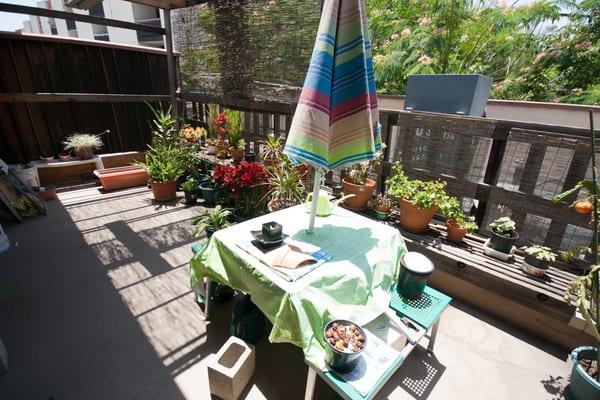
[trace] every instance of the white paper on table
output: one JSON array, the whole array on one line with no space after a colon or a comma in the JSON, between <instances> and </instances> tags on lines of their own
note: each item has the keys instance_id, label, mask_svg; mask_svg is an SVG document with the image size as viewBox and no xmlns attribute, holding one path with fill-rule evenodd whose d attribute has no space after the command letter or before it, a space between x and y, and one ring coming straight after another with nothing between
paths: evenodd
<instances>
[{"instance_id":1,"label":"white paper on table","mask_svg":"<svg viewBox=\"0 0 600 400\"><path fill-rule=\"evenodd\" d=\"M371 331L365 328L364 329L367 339L367 343L362 353L357 365L352 371L345 373L338 373L341 377L353 387L358 392L364 396L374 387L385 372L399 356L399 351L386 343Z\"/></svg>"}]
</instances>

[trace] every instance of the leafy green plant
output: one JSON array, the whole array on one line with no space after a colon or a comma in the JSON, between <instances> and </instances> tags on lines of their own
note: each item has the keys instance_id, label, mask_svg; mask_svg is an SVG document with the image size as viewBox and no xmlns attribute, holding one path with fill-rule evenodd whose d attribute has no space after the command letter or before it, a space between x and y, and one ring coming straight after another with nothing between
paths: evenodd
<instances>
[{"instance_id":1,"label":"leafy green plant","mask_svg":"<svg viewBox=\"0 0 600 400\"><path fill-rule=\"evenodd\" d=\"M62 143L65 145L64 149L77 151L84 149L100 149L103 144L100 134L75 133L67 137L68 138Z\"/></svg>"},{"instance_id":2,"label":"leafy green plant","mask_svg":"<svg viewBox=\"0 0 600 400\"><path fill-rule=\"evenodd\" d=\"M232 216L232 210L228 208L224 208L220 205L215 206L217 207L205 211L199 218L195 219L192 223L195 227L193 234L194 237L198 237L205 233L211 233L230 226L229 218Z\"/></svg>"},{"instance_id":3,"label":"leafy green plant","mask_svg":"<svg viewBox=\"0 0 600 400\"><path fill-rule=\"evenodd\" d=\"M299 204L304 200L304 196L305 190L304 185L301 179L301 173L285 156L280 163L267 170L268 176L268 180L267 184L269 188L267 195L270 201L276 200L285 202L287 201Z\"/></svg>"},{"instance_id":4,"label":"leafy green plant","mask_svg":"<svg viewBox=\"0 0 600 400\"><path fill-rule=\"evenodd\" d=\"M278 136L271 134L267 136L265 144L261 153L261 158L266 161L276 160L281 157L282 151L282 140L281 136Z\"/></svg>"},{"instance_id":5,"label":"leafy green plant","mask_svg":"<svg viewBox=\"0 0 600 400\"><path fill-rule=\"evenodd\" d=\"M228 136L230 146L231 146L237 149L245 148L245 143L242 137L242 129L241 112L236 110L227 109L224 111L225 117L225 124Z\"/></svg>"},{"instance_id":6,"label":"leafy green plant","mask_svg":"<svg viewBox=\"0 0 600 400\"><path fill-rule=\"evenodd\" d=\"M404 172L400 163L396 162L393 166L393 175L385 181L388 186L388 193L392 196L407 201L420 208L427 209L444 204L448 196L445 191L446 183L441 181L432 181L410 180Z\"/></svg>"},{"instance_id":7,"label":"leafy green plant","mask_svg":"<svg viewBox=\"0 0 600 400\"><path fill-rule=\"evenodd\" d=\"M377 208L385 210L389 210L393 205L393 199L388 196L384 194L379 194L375 199L372 204Z\"/></svg>"},{"instance_id":8,"label":"leafy green plant","mask_svg":"<svg viewBox=\"0 0 600 400\"><path fill-rule=\"evenodd\" d=\"M458 225L469 233L475 233L477 232L479 227L478 226L476 222L468 219L464 219L460 220L457 220Z\"/></svg>"},{"instance_id":9,"label":"leafy green plant","mask_svg":"<svg viewBox=\"0 0 600 400\"><path fill-rule=\"evenodd\" d=\"M197 190L199 186L199 182L195 179L194 178L190 178L183 183L181 185L182 190L188 192L193 192Z\"/></svg>"},{"instance_id":10,"label":"leafy green plant","mask_svg":"<svg viewBox=\"0 0 600 400\"><path fill-rule=\"evenodd\" d=\"M358 163L353 164L346 169L346 175L343 177L346 181L356 185L364 185L370 173L372 173L380 164L383 157L383 152L379 152L375 159L369 161L365 161Z\"/></svg>"},{"instance_id":11,"label":"leafy green plant","mask_svg":"<svg viewBox=\"0 0 600 400\"><path fill-rule=\"evenodd\" d=\"M524 253L537 259L541 261L546 261L552 263L556 261L556 255L551 248L545 246L537 245L533 245L531 246L525 246L520 249L524 251Z\"/></svg>"},{"instance_id":12,"label":"leafy green plant","mask_svg":"<svg viewBox=\"0 0 600 400\"><path fill-rule=\"evenodd\" d=\"M171 182L176 180L184 171L184 165L182 161L181 152L178 147L170 144L159 144L155 146L149 146L145 156L145 161L134 164L145 169L149 176L150 182Z\"/></svg>"},{"instance_id":13,"label":"leafy green plant","mask_svg":"<svg viewBox=\"0 0 600 400\"><path fill-rule=\"evenodd\" d=\"M574 296L580 312L584 318L592 333L596 340L596 360L597 366L600 366L600 278L599 231L600 217L599 208L599 199L600 187L597 182L596 143L596 134L594 128L593 111L589 111L590 124L592 179L578 182L575 187L564 192L558 195L554 198L554 202L561 202L574 193L584 188L589 192L589 197L593 206L592 211L591 225L593 228L593 233L591 250L593 264L587 274L577 278L569 284L565 297L570 302ZM596 380L600 383L600 373L597 373ZM583 254L580 248L576 253Z\"/></svg>"},{"instance_id":14,"label":"leafy green plant","mask_svg":"<svg viewBox=\"0 0 600 400\"><path fill-rule=\"evenodd\" d=\"M161 106L158 108L154 108L150 103L146 103L150 109L154 117L152 134L153 134L153 144L173 143L176 137L174 128L177 120L171 113L171 106L165 111Z\"/></svg>"},{"instance_id":15,"label":"leafy green plant","mask_svg":"<svg viewBox=\"0 0 600 400\"><path fill-rule=\"evenodd\" d=\"M465 215L461 207L460 202L457 198L453 196L449 196L445 201L440 204L440 210L441 214L449 220L453 220L460 221L465 219Z\"/></svg>"},{"instance_id":16,"label":"leafy green plant","mask_svg":"<svg viewBox=\"0 0 600 400\"><path fill-rule=\"evenodd\" d=\"M516 230L516 223L509 217L501 217L488 224L492 231L499 235L507 238L511 238L515 236Z\"/></svg>"}]
</instances>

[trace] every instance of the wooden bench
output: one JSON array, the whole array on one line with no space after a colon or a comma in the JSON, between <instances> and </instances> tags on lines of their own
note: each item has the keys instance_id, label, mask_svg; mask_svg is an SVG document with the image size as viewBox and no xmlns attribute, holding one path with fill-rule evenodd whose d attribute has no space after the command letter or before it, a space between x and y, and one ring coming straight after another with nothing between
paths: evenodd
<instances>
[{"instance_id":1,"label":"wooden bench","mask_svg":"<svg viewBox=\"0 0 600 400\"><path fill-rule=\"evenodd\" d=\"M399 228L410 250L422 252L433 261L436 268L430 279L430 285L453 297L496 316L566 349L592 342L593 338L572 322L575 316L575 306L568 303L564 296L568 285L578 275L551 265L545 277L536 277L525 274L520 267L524 257L516 254L510 262L504 262L485 255L483 249L485 238L478 236L468 235L461 244L454 244L446 240L445 227L434 221L426 234L413 234Z\"/></svg>"}]
</instances>

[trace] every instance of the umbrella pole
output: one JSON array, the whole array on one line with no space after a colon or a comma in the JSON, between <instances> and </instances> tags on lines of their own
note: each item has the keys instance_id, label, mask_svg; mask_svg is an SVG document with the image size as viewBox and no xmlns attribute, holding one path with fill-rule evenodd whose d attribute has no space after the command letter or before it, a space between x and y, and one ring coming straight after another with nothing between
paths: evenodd
<instances>
[{"instance_id":1,"label":"umbrella pole","mask_svg":"<svg viewBox=\"0 0 600 400\"><path fill-rule=\"evenodd\" d=\"M314 174L314 178L312 195L312 199L310 213L309 226L307 232L309 233L313 233L315 220L317 209L318 199L322 174L321 173L320 169L315 167Z\"/></svg>"}]
</instances>

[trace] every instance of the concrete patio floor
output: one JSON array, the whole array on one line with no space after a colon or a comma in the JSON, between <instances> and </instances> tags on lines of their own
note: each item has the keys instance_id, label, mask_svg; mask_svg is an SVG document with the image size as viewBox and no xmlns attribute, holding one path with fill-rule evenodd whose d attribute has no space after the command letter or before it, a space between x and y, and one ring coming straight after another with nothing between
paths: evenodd
<instances>
[{"instance_id":1,"label":"concrete patio floor","mask_svg":"<svg viewBox=\"0 0 600 400\"><path fill-rule=\"evenodd\" d=\"M153 203L149 189L137 188L102 194L96 187L62 193L58 201L48 202L49 214L18 224L3 224L14 247L0 255L0 335L9 353L9 373L0 376L0 399L138 399L193 400L210 398L204 360L227 340L233 302L214 305L210 324L203 321L188 284L188 264L191 253L191 220L201 212L201 206L186 208L181 201L160 205ZM419 347L384 388L378 398L406 399L560 399L569 374L565 352L455 301L443 316L434 357ZM244 395L249 399L303 399L306 370L300 350L291 345L268 343L265 338L257 347L257 368L251 385ZM323 382L318 381L315 399L332 399L335 395Z\"/></svg>"}]
</instances>

